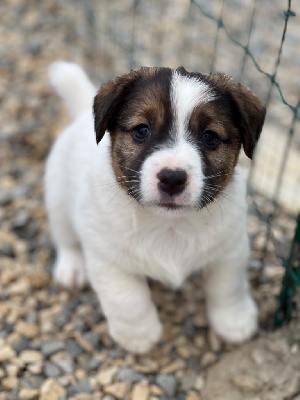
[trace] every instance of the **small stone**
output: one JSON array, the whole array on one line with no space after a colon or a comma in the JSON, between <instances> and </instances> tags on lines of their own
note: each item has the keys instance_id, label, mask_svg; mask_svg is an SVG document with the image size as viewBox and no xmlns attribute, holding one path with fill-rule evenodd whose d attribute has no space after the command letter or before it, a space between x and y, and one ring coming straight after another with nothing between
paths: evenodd
<instances>
[{"instance_id":1,"label":"small stone","mask_svg":"<svg viewBox=\"0 0 300 400\"><path fill-rule=\"evenodd\" d=\"M71 357L71 358L75 358L80 354L84 351L83 350L81 346L74 340L70 340L66 347L68 352Z\"/></svg>"},{"instance_id":2,"label":"small stone","mask_svg":"<svg viewBox=\"0 0 300 400\"><path fill-rule=\"evenodd\" d=\"M186 362L187 367L195 372L200 372L201 368L201 358L198 356L193 355L187 359Z\"/></svg>"},{"instance_id":3,"label":"small stone","mask_svg":"<svg viewBox=\"0 0 300 400\"><path fill-rule=\"evenodd\" d=\"M109 384L112 383L114 376L118 370L118 368L116 367L111 367L107 369L100 372L97 376L97 380L100 385L104 386Z\"/></svg>"},{"instance_id":4,"label":"small stone","mask_svg":"<svg viewBox=\"0 0 300 400\"><path fill-rule=\"evenodd\" d=\"M187 392L194 388L196 381L197 376L196 373L192 372L190 372L183 376L183 377L181 380L181 384L182 390Z\"/></svg>"},{"instance_id":5,"label":"small stone","mask_svg":"<svg viewBox=\"0 0 300 400\"><path fill-rule=\"evenodd\" d=\"M124 381L134 383L141 381L143 379L143 375L130 368L122 368L118 373L118 377L120 381Z\"/></svg>"},{"instance_id":6,"label":"small stone","mask_svg":"<svg viewBox=\"0 0 300 400\"><path fill-rule=\"evenodd\" d=\"M98 369L101 364L102 363L98 360L94 358L90 359L88 367L89 371L95 370Z\"/></svg>"},{"instance_id":7,"label":"small stone","mask_svg":"<svg viewBox=\"0 0 300 400\"><path fill-rule=\"evenodd\" d=\"M211 328L209 331L209 341L211 348L213 352L219 352L221 349L221 342L219 338L216 334Z\"/></svg>"},{"instance_id":8,"label":"small stone","mask_svg":"<svg viewBox=\"0 0 300 400\"><path fill-rule=\"evenodd\" d=\"M180 392L176 394L176 400L186 400L187 395L185 394L187 393L181 392Z\"/></svg>"},{"instance_id":9,"label":"small stone","mask_svg":"<svg viewBox=\"0 0 300 400\"><path fill-rule=\"evenodd\" d=\"M39 328L37 325L21 320L20 320L16 323L15 330L15 331L21 335L22 336L28 339L31 339L37 336L39 332Z\"/></svg>"},{"instance_id":10,"label":"small stone","mask_svg":"<svg viewBox=\"0 0 300 400\"><path fill-rule=\"evenodd\" d=\"M132 400L148 400L148 399L150 392L149 386L146 384L141 383L135 385L132 392L131 397Z\"/></svg>"},{"instance_id":11,"label":"small stone","mask_svg":"<svg viewBox=\"0 0 300 400\"><path fill-rule=\"evenodd\" d=\"M210 352L206 352L203 356L201 361L201 365L204 367L211 365L216 362L217 358L217 357L214 353Z\"/></svg>"},{"instance_id":12,"label":"small stone","mask_svg":"<svg viewBox=\"0 0 300 400\"><path fill-rule=\"evenodd\" d=\"M17 387L18 385L18 381L17 377L13 376L10 376L3 379L2 378L1 384L1 388L5 391L10 391Z\"/></svg>"},{"instance_id":13,"label":"small stone","mask_svg":"<svg viewBox=\"0 0 300 400\"><path fill-rule=\"evenodd\" d=\"M46 361L44 367L44 374L45 374L47 378L51 378L58 377L60 374L61 376L61 370L54 364L48 361Z\"/></svg>"},{"instance_id":14,"label":"small stone","mask_svg":"<svg viewBox=\"0 0 300 400\"><path fill-rule=\"evenodd\" d=\"M201 328L206 328L208 325L207 318L205 312L197 314L193 319L193 322L196 327Z\"/></svg>"},{"instance_id":15,"label":"small stone","mask_svg":"<svg viewBox=\"0 0 300 400\"><path fill-rule=\"evenodd\" d=\"M17 387L15 388L7 394L7 396L2 400L19 400L19 388Z\"/></svg>"},{"instance_id":16,"label":"small stone","mask_svg":"<svg viewBox=\"0 0 300 400\"><path fill-rule=\"evenodd\" d=\"M16 376L18 373L20 369L19 366L13 364L9 364L8 366L7 364L6 371L7 375L12 376Z\"/></svg>"},{"instance_id":17,"label":"small stone","mask_svg":"<svg viewBox=\"0 0 300 400\"><path fill-rule=\"evenodd\" d=\"M180 345L177 347L177 351L180 357L183 358L187 358L191 356L193 352L190 346L188 346L184 344L185 345Z\"/></svg>"},{"instance_id":18,"label":"small stone","mask_svg":"<svg viewBox=\"0 0 300 400\"><path fill-rule=\"evenodd\" d=\"M73 361L65 359L57 359L53 361L60 369L63 372L67 374L70 374L74 372L74 365Z\"/></svg>"},{"instance_id":19,"label":"small stone","mask_svg":"<svg viewBox=\"0 0 300 400\"><path fill-rule=\"evenodd\" d=\"M106 394L110 394L116 398L122 400L123 400L129 391L131 386L132 385L128 382L119 382L106 386L104 389L104 390Z\"/></svg>"},{"instance_id":20,"label":"small stone","mask_svg":"<svg viewBox=\"0 0 300 400\"><path fill-rule=\"evenodd\" d=\"M112 359L125 359L127 353L126 352L124 349L115 349L117 350L113 350L110 354L109 357Z\"/></svg>"},{"instance_id":21,"label":"small stone","mask_svg":"<svg viewBox=\"0 0 300 400\"><path fill-rule=\"evenodd\" d=\"M162 389L159 386L155 385L151 385L150 389L151 393L152 394L158 396L162 395L163 393Z\"/></svg>"},{"instance_id":22,"label":"small stone","mask_svg":"<svg viewBox=\"0 0 300 400\"><path fill-rule=\"evenodd\" d=\"M196 390L200 391L203 390L204 384L204 380L203 376L199 375L198 375L196 379L195 384L194 386Z\"/></svg>"},{"instance_id":23,"label":"small stone","mask_svg":"<svg viewBox=\"0 0 300 400\"><path fill-rule=\"evenodd\" d=\"M31 374L36 375L41 374L42 372L43 367L42 363L32 363L34 364L29 364L27 367L27 369Z\"/></svg>"},{"instance_id":24,"label":"small stone","mask_svg":"<svg viewBox=\"0 0 300 400\"><path fill-rule=\"evenodd\" d=\"M87 379L80 382L76 385L73 387L76 393L91 393L92 391L92 389Z\"/></svg>"},{"instance_id":25,"label":"small stone","mask_svg":"<svg viewBox=\"0 0 300 400\"><path fill-rule=\"evenodd\" d=\"M86 340L92 344L93 348L98 349L99 349L100 338L100 334L96 332L88 332L83 335Z\"/></svg>"},{"instance_id":26,"label":"small stone","mask_svg":"<svg viewBox=\"0 0 300 400\"><path fill-rule=\"evenodd\" d=\"M41 350L44 356L44 357L48 357L56 353L65 349L65 344L63 341L57 340L58 341L53 341L44 343L42 346Z\"/></svg>"},{"instance_id":27,"label":"small stone","mask_svg":"<svg viewBox=\"0 0 300 400\"><path fill-rule=\"evenodd\" d=\"M177 382L175 377L171 375L167 375L159 374L156 379L156 383L161 387L168 396L174 396L176 390Z\"/></svg>"},{"instance_id":28,"label":"small stone","mask_svg":"<svg viewBox=\"0 0 300 400\"><path fill-rule=\"evenodd\" d=\"M195 336L196 330L193 321L191 317L187 317L184 322L183 327L183 332L186 337L191 338Z\"/></svg>"},{"instance_id":29,"label":"small stone","mask_svg":"<svg viewBox=\"0 0 300 400\"><path fill-rule=\"evenodd\" d=\"M39 396L39 390L35 389L24 388L19 391L19 396L20 400L37 400Z\"/></svg>"},{"instance_id":30,"label":"small stone","mask_svg":"<svg viewBox=\"0 0 300 400\"><path fill-rule=\"evenodd\" d=\"M5 345L0 348L0 362L3 362L11 360L16 354L14 350L9 346L7 345Z\"/></svg>"},{"instance_id":31,"label":"small stone","mask_svg":"<svg viewBox=\"0 0 300 400\"><path fill-rule=\"evenodd\" d=\"M144 358L140 361L143 363L136 365L135 366L135 370L142 373L148 374L152 373L156 373L159 368L159 366L158 362L152 359L148 358Z\"/></svg>"},{"instance_id":32,"label":"small stone","mask_svg":"<svg viewBox=\"0 0 300 400\"><path fill-rule=\"evenodd\" d=\"M263 385L261 381L254 377L247 375L238 375L234 377L233 376L232 380L235 385L240 389L244 391L257 391L261 389Z\"/></svg>"},{"instance_id":33,"label":"small stone","mask_svg":"<svg viewBox=\"0 0 300 400\"><path fill-rule=\"evenodd\" d=\"M17 281L13 283L7 288L7 292L9 296L18 295L25 295L29 293L30 286L27 278L22 278Z\"/></svg>"},{"instance_id":34,"label":"small stone","mask_svg":"<svg viewBox=\"0 0 300 400\"><path fill-rule=\"evenodd\" d=\"M87 340L80 332L76 332L75 337L76 341L82 349L89 353L91 353L95 350L94 349L90 341Z\"/></svg>"},{"instance_id":35,"label":"small stone","mask_svg":"<svg viewBox=\"0 0 300 400\"><path fill-rule=\"evenodd\" d=\"M20 358L25 364L36 363L40 363L42 360L43 359L42 355L39 351L35 350L25 350L20 353Z\"/></svg>"},{"instance_id":36,"label":"small stone","mask_svg":"<svg viewBox=\"0 0 300 400\"><path fill-rule=\"evenodd\" d=\"M92 400L92 395L87 393L80 393L75 395L75 400Z\"/></svg>"},{"instance_id":37,"label":"small stone","mask_svg":"<svg viewBox=\"0 0 300 400\"><path fill-rule=\"evenodd\" d=\"M25 377L20 380L20 388L23 389L23 388L30 389L36 389L36 390L40 389L45 380L45 377L40 375L41 376L36 376L30 375L32 376Z\"/></svg>"},{"instance_id":38,"label":"small stone","mask_svg":"<svg viewBox=\"0 0 300 400\"><path fill-rule=\"evenodd\" d=\"M186 398L186 400L201 400L200 396L198 394L194 393L190 393Z\"/></svg>"},{"instance_id":39,"label":"small stone","mask_svg":"<svg viewBox=\"0 0 300 400\"><path fill-rule=\"evenodd\" d=\"M178 371L184 369L186 364L185 363L183 360L179 359L176 360L170 364L164 367L161 371L162 374L173 374Z\"/></svg>"},{"instance_id":40,"label":"small stone","mask_svg":"<svg viewBox=\"0 0 300 400\"><path fill-rule=\"evenodd\" d=\"M66 390L58 383L55 380L51 379L47 379L43 384L41 388L40 395L40 400L58 400L63 396L66 394Z\"/></svg>"},{"instance_id":41,"label":"small stone","mask_svg":"<svg viewBox=\"0 0 300 400\"><path fill-rule=\"evenodd\" d=\"M30 286L34 289L41 289L48 286L50 282L51 278L50 277L46 272L42 271L34 271L36 272L28 277L28 278Z\"/></svg>"}]
</instances>

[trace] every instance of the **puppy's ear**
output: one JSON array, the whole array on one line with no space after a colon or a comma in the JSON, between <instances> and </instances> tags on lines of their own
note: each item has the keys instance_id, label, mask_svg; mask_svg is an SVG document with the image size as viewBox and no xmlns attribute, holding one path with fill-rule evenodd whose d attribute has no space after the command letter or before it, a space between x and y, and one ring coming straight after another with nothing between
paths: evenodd
<instances>
[{"instance_id":1,"label":"puppy's ear","mask_svg":"<svg viewBox=\"0 0 300 400\"><path fill-rule=\"evenodd\" d=\"M119 77L114 81L107 82L101 87L94 99L94 104L93 108L94 114L94 123L96 135L97 145L103 137L105 132L108 128L110 123L120 104L121 104L124 93L125 88L129 85L133 78L132 73Z\"/></svg>"},{"instance_id":2,"label":"puppy's ear","mask_svg":"<svg viewBox=\"0 0 300 400\"><path fill-rule=\"evenodd\" d=\"M148 77L155 74L158 69L154 67L143 67L138 70L133 70L128 74L123 75L103 85L100 89L94 100L94 119L97 145L103 137L106 130L109 129L111 123L116 115L118 108L122 105L126 95L130 89L138 79Z\"/></svg>"},{"instance_id":3,"label":"puppy's ear","mask_svg":"<svg viewBox=\"0 0 300 400\"><path fill-rule=\"evenodd\" d=\"M264 122L266 110L261 102L253 93L250 89L236 82L228 75L221 73L214 73L208 76L208 80L225 96L230 96L234 103L235 107L234 112L238 113L239 129L240 132L244 150L247 156L252 159L255 146L259 138Z\"/></svg>"}]
</instances>

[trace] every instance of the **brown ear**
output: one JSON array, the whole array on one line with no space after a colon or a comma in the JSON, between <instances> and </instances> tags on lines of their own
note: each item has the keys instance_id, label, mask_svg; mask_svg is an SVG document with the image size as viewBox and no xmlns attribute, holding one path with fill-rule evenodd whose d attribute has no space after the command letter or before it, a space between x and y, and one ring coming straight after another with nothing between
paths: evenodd
<instances>
[{"instance_id":1,"label":"brown ear","mask_svg":"<svg viewBox=\"0 0 300 400\"><path fill-rule=\"evenodd\" d=\"M102 86L95 97L93 111L94 109L94 121L96 136L97 145L103 137L105 132L109 128L118 109L124 100L126 93L130 87L139 78L150 75L155 73L156 68L150 67L144 67L139 70L133 70L128 74L118 77L113 81L108 82Z\"/></svg>"},{"instance_id":2,"label":"brown ear","mask_svg":"<svg viewBox=\"0 0 300 400\"><path fill-rule=\"evenodd\" d=\"M126 78L128 76L122 76L113 81L108 82L103 85L98 92L94 99L94 104L93 108L94 114L94 122L96 137L97 145L103 137L105 133L113 116L121 102L122 95L125 87L130 81L130 79Z\"/></svg>"},{"instance_id":3,"label":"brown ear","mask_svg":"<svg viewBox=\"0 0 300 400\"><path fill-rule=\"evenodd\" d=\"M236 82L228 75L221 73L215 73L208 77L209 81L224 95L231 96L236 106L236 111L239 115L239 128L242 140L244 150L247 156L252 159L255 146L259 138L264 122L266 110L261 102L250 89Z\"/></svg>"}]
</instances>

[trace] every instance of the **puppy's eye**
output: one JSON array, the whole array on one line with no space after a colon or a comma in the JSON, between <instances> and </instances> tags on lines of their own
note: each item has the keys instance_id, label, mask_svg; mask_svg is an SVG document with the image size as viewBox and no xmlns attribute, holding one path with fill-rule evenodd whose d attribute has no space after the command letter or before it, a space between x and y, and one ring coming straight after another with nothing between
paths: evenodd
<instances>
[{"instance_id":1,"label":"puppy's eye","mask_svg":"<svg viewBox=\"0 0 300 400\"><path fill-rule=\"evenodd\" d=\"M141 124L137 126L132 130L132 136L135 141L139 143L141 143L143 142L151 136L151 133L149 127L145 124Z\"/></svg>"},{"instance_id":2,"label":"puppy's eye","mask_svg":"<svg viewBox=\"0 0 300 400\"><path fill-rule=\"evenodd\" d=\"M202 137L202 140L205 146L208 150L214 150L218 147L220 143L220 139L217 133L211 130L206 130L208 131L205 131Z\"/></svg>"}]
</instances>

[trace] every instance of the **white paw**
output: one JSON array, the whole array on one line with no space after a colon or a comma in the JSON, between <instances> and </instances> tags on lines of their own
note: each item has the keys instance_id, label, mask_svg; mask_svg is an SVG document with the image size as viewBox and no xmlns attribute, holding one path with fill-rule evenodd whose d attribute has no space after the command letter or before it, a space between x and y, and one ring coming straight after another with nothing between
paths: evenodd
<instances>
[{"instance_id":1,"label":"white paw","mask_svg":"<svg viewBox=\"0 0 300 400\"><path fill-rule=\"evenodd\" d=\"M238 343L246 340L253 336L257 330L258 326L258 322L257 309L256 305L251 297L249 295L241 301L229 306L208 307L208 317L213 328L219 336L229 343Z\"/></svg>"},{"instance_id":2,"label":"white paw","mask_svg":"<svg viewBox=\"0 0 300 400\"><path fill-rule=\"evenodd\" d=\"M119 319L115 321L111 321L108 319L110 333L112 337L120 346L129 351L135 353L147 353L158 341L162 334L162 326L158 318L156 309L153 306L148 313L143 318L138 321L132 321L129 319Z\"/></svg>"},{"instance_id":3,"label":"white paw","mask_svg":"<svg viewBox=\"0 0 300 400\"><path fill-rule=\"evenodd\" d=\"M84 266L84 260L82 254L79 250L65 250L59 252L58 258L55 265L53 275L55 282L64 287L69 289L80 288L86 286L88 282L87 275Z\"/></svg>"}]
</instances>

